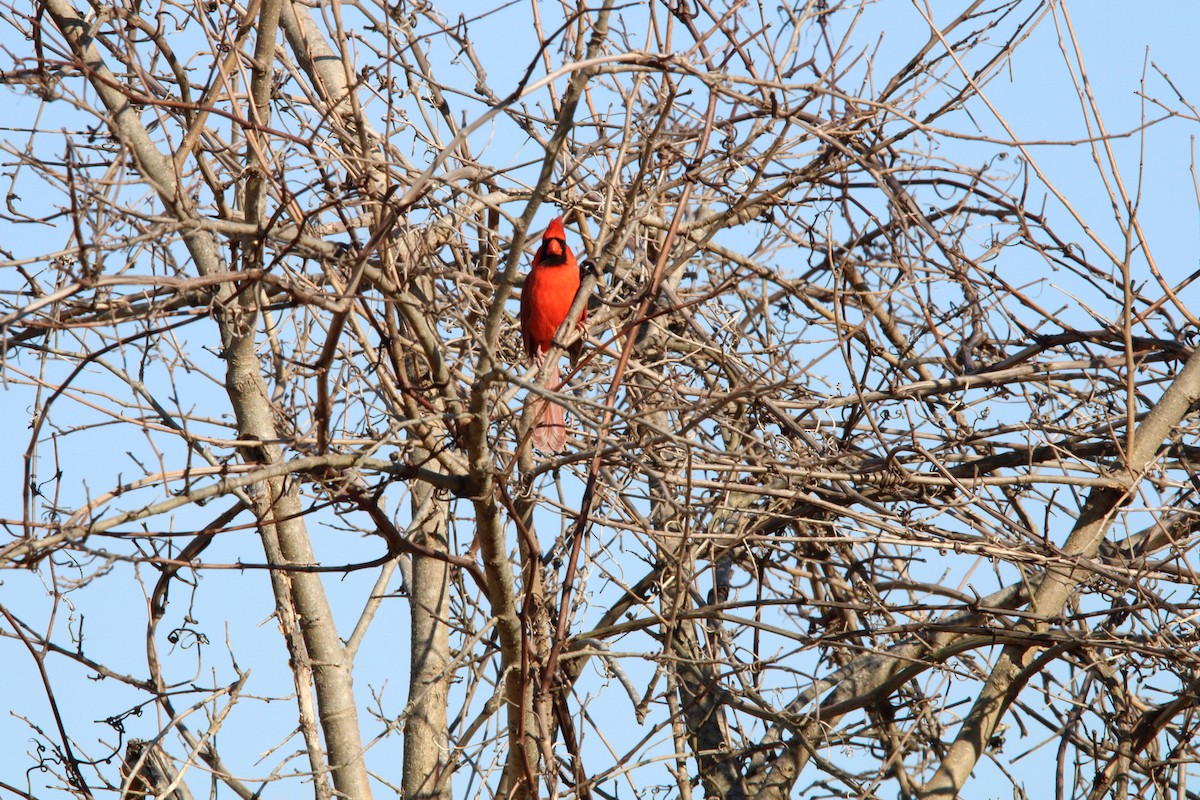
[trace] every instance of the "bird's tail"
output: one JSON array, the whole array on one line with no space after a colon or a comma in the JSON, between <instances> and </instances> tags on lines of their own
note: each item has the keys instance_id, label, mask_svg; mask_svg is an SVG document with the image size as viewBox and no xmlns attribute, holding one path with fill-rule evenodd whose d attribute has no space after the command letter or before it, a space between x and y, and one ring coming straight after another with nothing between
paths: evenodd
<instances>
[{"instance_id":1,"label":"bird's tail","mask_svg":"<svg viewBox=\"0 0 1200 800\"><path fill-rule=\"evenodd\" d=\"M536 401L542 405L541 415L532 435L533 445L542 452L552 454L561 452L565 449L567 440L565 425L565 413L562 406L550 400L541 399ZM551 391L557 390L561 385L558 365L547 365L546 388Z\"/></svg>"}]
</instances>

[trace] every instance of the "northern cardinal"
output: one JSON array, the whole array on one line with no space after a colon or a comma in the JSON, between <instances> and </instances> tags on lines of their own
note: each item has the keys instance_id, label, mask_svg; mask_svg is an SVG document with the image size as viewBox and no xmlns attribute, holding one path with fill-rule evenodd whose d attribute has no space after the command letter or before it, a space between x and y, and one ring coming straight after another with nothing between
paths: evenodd
<instances>
[{"instance_id":1,"label":"northern cardinal","mask_svg":"<svg viewBox=\"0 0 1200 800\"><path fill-rule=\"evenodd\" d=\"M581 283L580 269L574 255L566 243L562 219L557 217L549 223L540 246L535 254L522 291L520 316L523 341L527 354L535 364L540 363L552 345L554 337L569 311ZM545 453L559 453L565 448L567 439L563 406L544 400L540 419L532 434L533 445ZM553 391L561 386L558 363L547 365L546 389ZM568 349L573 364L582 349L582 341L577 341ZM586 317L586 307L581 315L580 324Z\"/></svg>"}]
</instances>

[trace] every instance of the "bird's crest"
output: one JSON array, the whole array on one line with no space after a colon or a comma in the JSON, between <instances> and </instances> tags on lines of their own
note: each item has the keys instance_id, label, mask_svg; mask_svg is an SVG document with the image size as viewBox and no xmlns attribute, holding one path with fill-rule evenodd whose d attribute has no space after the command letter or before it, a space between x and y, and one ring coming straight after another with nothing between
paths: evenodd
<instances>
[{"instance_id":1,"label":"bird's crest","mask_svg":"<svg viewBox=\"0 0 1200 800\"><path fill-rule=\"evenodd\" d=\"M565 231L561 217L554 217L546 228L540 248L537 261L540 266L559 266L565 263L567 258L567 249L565 237Z\"/></svg>"},{"instance_id":2,"label":"bird's crest","mask_svg":"<svg viewBox=\"0 0 1200 800\"><path fill-rule=\"evenodd\" d=\"M556 239L564 241L566 237L562 217L555 217L550 222L546 229L543 237L544 241L548 241L552 239Z\"/></svg>"}]
</instances>

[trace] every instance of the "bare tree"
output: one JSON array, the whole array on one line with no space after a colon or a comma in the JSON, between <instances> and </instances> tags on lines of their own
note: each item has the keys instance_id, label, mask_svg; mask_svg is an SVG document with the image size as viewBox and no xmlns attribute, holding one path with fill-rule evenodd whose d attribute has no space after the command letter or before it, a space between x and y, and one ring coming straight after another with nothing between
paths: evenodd
<instances>
[{"instance_id":1,"label":"bare tree","mask_svg":"<svg viewBox=\"0 0 1200 800\"><path fill-rule=\"evenodd\" d=\"M2 4L17 136L5 142L4 382L12 432L5 454L21 495L0 542L0 661L12 665L13 725L23 726L29 759L0 771L0 790L16 796L211 796L616 797L623 791L690 797L956 797L973 775L1042 796L1053 770L1057 797L1192 796L1198 702L1195 433L1200 376L1187 278L1160 267L1141 217L1142 179L1123 170L1118 150L1157 128L1200 117L1164 71L1142 75L1143 118L1135 130L1108 130L1065 2L964 0L945 19L914 2L900 47L878 45L879 9L867 2L495 3L452 12L427 2L38 2ZM1088 135L1060 148L1088 154L1111 215L1099 218L1047 172L1042 136L1020 137L989 92L1036 37L1056 41ZM533 244L557 212L587 273L549 360L583 338L584 356L556 391L523 354L514 311ZM567 407L570 446L552 457L529 445L539 398Z\"/></svg>"}]
</instances>

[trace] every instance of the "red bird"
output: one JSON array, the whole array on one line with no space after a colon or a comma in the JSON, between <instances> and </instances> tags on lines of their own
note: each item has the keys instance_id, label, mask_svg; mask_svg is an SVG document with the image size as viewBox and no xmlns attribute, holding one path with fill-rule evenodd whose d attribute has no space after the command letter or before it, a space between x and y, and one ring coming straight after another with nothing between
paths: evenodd
<instances>
[{"instance_id":1,"label":"red bird","mask_svg":"<svg viewBox=\"0 0 1200 800\"><path fill-rule=\"evenodd\" d=\"M525 350L534 364L540 363L552 345L554 337L569 311L581 283L581 274L576 258L566 243L562 219L557 217L549 223L525 281L521 297L521 328ZM543 411L532 437L534 446L545 453L559 453L566 447L564 407L550 401L542 401ZM558 363L547 365L546 389L553 391L560 387ZM577 341L568 349L573 364L582 348L582 341ZM581 315L580 324L586 317L586 307Z\"/></svg>"}]
</instances>

